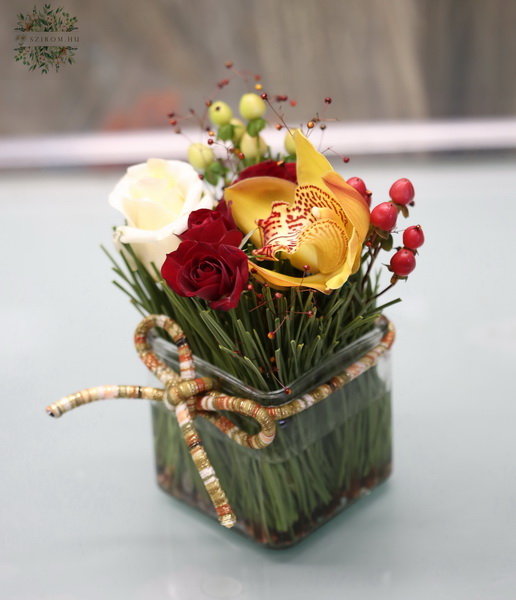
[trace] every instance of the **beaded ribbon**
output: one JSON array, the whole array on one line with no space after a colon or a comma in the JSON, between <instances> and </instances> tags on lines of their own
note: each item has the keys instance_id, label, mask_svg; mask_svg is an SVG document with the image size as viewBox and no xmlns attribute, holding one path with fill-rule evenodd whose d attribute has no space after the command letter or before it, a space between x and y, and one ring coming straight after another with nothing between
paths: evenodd
<instances>
[{"instance_id":1,"label":"beaded ribbon","mask_svg":"<svg viewBox=\"0 0 516 600\"><path fill-rule=\"evenodd\" d=\"M164 389L144 386L112 385L89 388L65 397L47 407L47 414L56 418L73 409L93 401L116 398L135 398L161 402L176 415L181 433L216 511L221 525L230 528L235 524L236 518L206 453L202 442L194 427L194 417L199 416L207 419L238 444L255 449L262 449L271 444L275 437L277 420L289 418L321 401L375 365L380 357L391 347L394 340L394 328L389 321L387 331L378 345L366 353L341 373L303 396L279 406L265 407L251 400L226 395L216 390L217 381L209 377L196 377L193 356L182 329L171 319L163 315L151 315L143 319L135 331L134 340L137 352L145 365L164 385ZM149 345L148 336L151 330L158 327L165 330L176 344L178 351L180 374L175 372L156 356ZM261 430L253 435L246 433L219 412L228 411L251 417L259 423Z\"/></svg>"}]
</instances>

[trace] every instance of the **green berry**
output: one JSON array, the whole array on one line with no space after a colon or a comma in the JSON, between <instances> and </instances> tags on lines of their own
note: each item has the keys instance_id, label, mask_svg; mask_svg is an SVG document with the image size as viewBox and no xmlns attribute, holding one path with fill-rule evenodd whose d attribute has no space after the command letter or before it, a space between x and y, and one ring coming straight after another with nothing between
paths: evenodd
<instances>
[{"instance_id":1,"label":"green berry","mask_svg":"<svg viewBox=\"0 0 516 600\"><path fill-rule=\"evenodd\" d=\"M222 101L216 101L211 104L209 108L209 117L212 122L216 125L223 125L230 122L233 115L232 111L228 104Z\"/></svg>"},{"instance_id":2,"label":"green berry","mask_svg":"<svg viewBox=\"0 0 516 600\"><path fill-rule=\"evenodd\" d=\"M295 130L290 130L292 131L287 131L285 138L284 145L288 155L293 156L296 154L296 149L294 141L293 134Z\"/></svg>"},{"instance_id":3,"label":"green berry","mask_svg":"<svg viewBox=\"0 0 516 600\"><path fill-rule=\"evenodd\" d=\"M233 137L233 142L238 145L246 129L245 126L241 120L237 118L232 118L229 123L234 126Z\"/></svg>"},{"instance_id":4,"label":"green berry","mask_svg":"<svg viewBox=\"0 0 516 600\"><path fill-rule=\"evenodd\" d=\"M251 159L255 159L264 156L267 151L267 144L261 136L253 137L246 132L242 137L239 146L241 151L245 156L247 158Z\"/></svg>"},{"instance_id":5,"label":"green berry","mask_svg":"<svg viewBox=\"0 0 516 600\"><path fill-rule=\"evenodd\" d=\"M239 107L239 112L244 119L251 120L262 117L266 111L266 104L262 98L256 94L252 93L248 93L241 96Z\"/></svg>"},{"instance_id":6,"label":"green berry","mask_svg":"<svg viewBox=\"0 0 516 600\"><path fill-rule=\"evenodd\" d=\"M201 143L192 143L189 148L187 155L189 163L198 171L204 171L214 162L215 158L213 151L207 146Z\"/></svg>"}]
</instances>

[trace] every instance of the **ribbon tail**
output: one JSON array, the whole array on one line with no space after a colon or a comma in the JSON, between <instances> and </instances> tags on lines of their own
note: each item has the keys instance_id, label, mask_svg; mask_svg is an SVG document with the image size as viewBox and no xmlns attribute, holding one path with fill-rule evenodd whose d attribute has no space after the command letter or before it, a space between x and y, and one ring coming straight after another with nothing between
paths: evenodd
<instances>
[{"instance_id":1,"label":"ribbon tail","mask_svg":"<svg viewBox=\"0 0 516 600\"><path fill-rule=\"evenodd\" d=\"M236 518L206 453L201 440L195 429L188 405L186 401L181 401L174 406L170 404L167 397L165 405L176 414L183 438L217 513L219 521L224 527L231 528L236 522ZM165 390L151 387L108 385L85 389L65 397L45 408L50 417L59 418L65 413L81 406L95 401L120 398L133 399L141 399L157 401L163 401L166 396Z\"/></svg>"},{"instance_id":2,"label":"ribbon tail","mask_svg":"<svg viewBox=\"0 0 516 600\"><path fill-rule=\"evenodd\" d=\"M219 522L226 528L232 528L236 522L236 517L231 507L207 455L202 442L194 426L189 407L185 400L171 406L165 397L165 404L170 410L174 410L176 415L181 432L193 461L213 504L217 514Z\"/></svg>"},{"instance_id":3,"label":"ribbon tail","mask_svg":"<svg viewBox=\"0 0 516 600\"><path fill-rule=\"evenodd\" d=\"M120 398L133 399L141 399L159 401L163 401L164 394L164 390L145 386L129 386L107 385L86 389L67 396L52 404L46 407L46 411L51 417L58 418L65 413L81 406L95 401Z\"/></svg>"}]
</instances>

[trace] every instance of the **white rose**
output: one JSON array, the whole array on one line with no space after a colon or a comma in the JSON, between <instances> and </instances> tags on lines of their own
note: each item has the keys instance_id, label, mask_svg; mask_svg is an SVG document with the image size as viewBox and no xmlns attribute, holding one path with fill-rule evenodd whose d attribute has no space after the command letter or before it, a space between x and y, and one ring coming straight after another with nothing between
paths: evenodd
<instances>
[{"instance_id":1,"label":"white rose","mask_svg":"<svg viewBox=\"0 0 516 600\"><path fill-rule=\"evenodd\" d=\"M116 237L120 242L130 244L139 259L154 277L154 272L151 263L159 270L164 262L166 254L176 249L180 242L177 236L186 230L189 213L195 210L205 208L211 209L214 205L214 199L206 190L196 171L188 163L152 158L146 162L129 167L126 174L117 184L109 197L110 205L121 212L127 220L127 225L118 227L116 231Z\"/></svg>"}]
</instances>

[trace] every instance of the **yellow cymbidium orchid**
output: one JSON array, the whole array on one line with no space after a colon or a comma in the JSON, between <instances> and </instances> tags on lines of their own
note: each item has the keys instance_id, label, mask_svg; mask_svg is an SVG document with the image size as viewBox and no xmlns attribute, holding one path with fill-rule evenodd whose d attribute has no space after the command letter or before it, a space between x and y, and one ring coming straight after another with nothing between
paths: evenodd
<instances>
[{"instance_id":1,"label":"yellow cymbidium orchid","mask_svg":"<svg viewBox=\"0 0 516 600\"><path fill-rule=\"evenodd\" d=\"M282 179L271 177L256 177L243 180L225 190L225 200L231 203L232 215L239 229L246 234L255 230L250 239L257 248L253 253L259 260L277 260L287 257L293 266L310 274L303 277L294 277L266 269L254 263L250 263L250 268L271 287L280 288L302 286L328 293L341 287L359 267L362 246L369 228L369 209L363 197L333 170L327 159L319 153L302 133L296 129L293 135L296 147L297 163L296 168L298 185Z\"/></svg>"}]
</instances>

